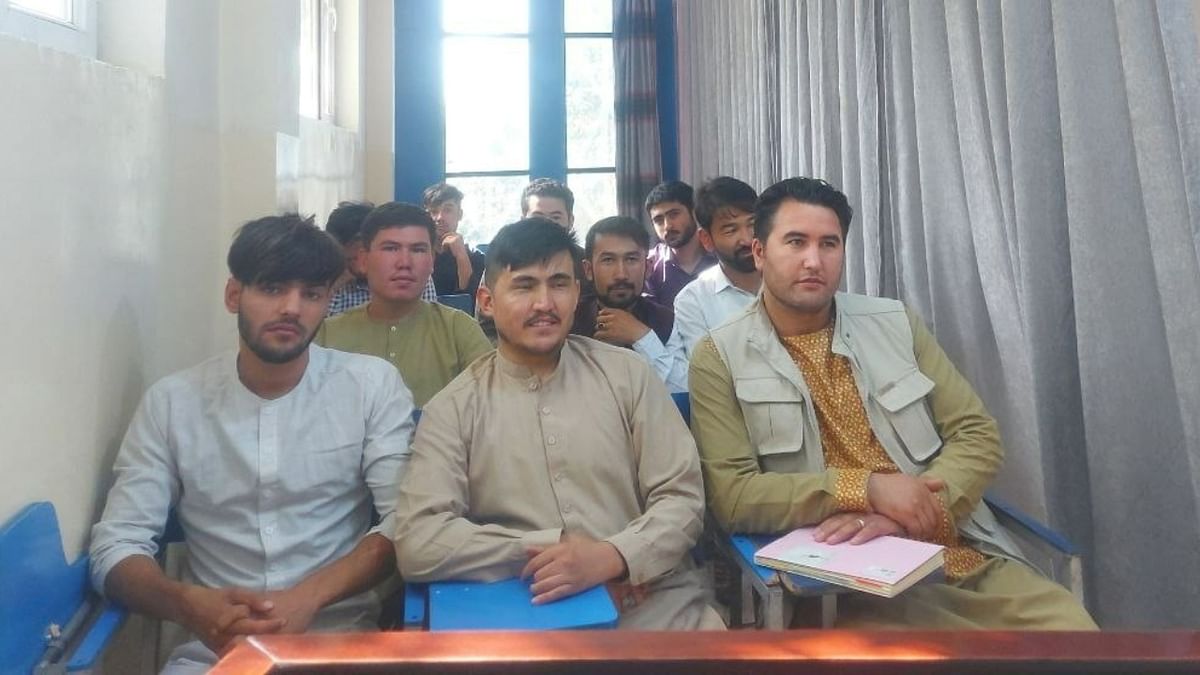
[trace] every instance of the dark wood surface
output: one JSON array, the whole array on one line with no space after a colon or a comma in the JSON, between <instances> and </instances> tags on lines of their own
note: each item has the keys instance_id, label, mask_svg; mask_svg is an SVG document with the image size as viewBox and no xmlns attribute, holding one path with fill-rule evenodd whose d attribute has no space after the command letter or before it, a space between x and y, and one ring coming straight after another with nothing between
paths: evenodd
<instances>
[{"instance_id":1,"label":"dark wood surface","mask_svg":"<svg viewBox=\"0 0 1200 675\"><path fill-rule=\"evenodd\" d=\"M402 632L255 637L234 647L212 672L226 674L337 672L471 673L521 673L712 674L837 673L842 674L943 673L1200 673L1200 633L1187 631L1148 633L918 632L830 631L732 631L721 633L665 633L616 631L519 633L515 632Z\"/></svg>"}]
</instances>

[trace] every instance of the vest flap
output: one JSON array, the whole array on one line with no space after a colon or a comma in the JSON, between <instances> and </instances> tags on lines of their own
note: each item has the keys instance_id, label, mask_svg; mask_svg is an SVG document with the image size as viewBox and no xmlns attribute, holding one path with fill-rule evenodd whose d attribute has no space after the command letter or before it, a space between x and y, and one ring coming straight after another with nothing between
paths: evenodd
<instances>
[{"instance_id":1,"label":"vest flap","mask_svg":"<svg viewBox=\"0 0 1200 675\"><path fill-rule=\"evenodd\" d=\"M883 384L874 395L875 400L888 411L894 413L921 399L931 392L934 387L934 382L918 370L913 369L892 382Z\"/></svg>"},{"instance_id":2,"label":"vest flap","mask_svg":"<svg viewBox=\"0 0 1200 675\"><path fill-rule=\"evenodd\" d=\"M735 391L738 399L747 403L767 403L784 402L799 403L803 402L802 396L796 388L788 382L777 377L770 377L766 378L735 378Z\"/></svg>"}]
</instances>

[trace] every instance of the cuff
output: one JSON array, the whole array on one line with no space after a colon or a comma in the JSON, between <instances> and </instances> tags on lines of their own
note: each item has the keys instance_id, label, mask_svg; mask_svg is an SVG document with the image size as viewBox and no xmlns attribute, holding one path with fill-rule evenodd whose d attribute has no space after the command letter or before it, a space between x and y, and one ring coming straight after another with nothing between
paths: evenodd
<instances>
[{"instance_id":1,"label":"cuff","mask_svg":"<svg viewBox=\"0 0 1200 675\"><path fill-rule=\"evenodd\" d=\"M649 582L670 571L673 566L663 567L655 564L655 557L651 542L646 541L644 537L634 533L623 531L603 540L613 545L624 560L627 571L627 579L629 583L636 586Z\"/></svg>"},{"instance_id":2,"label":"cuff","mask_svg":"<svg viewBox=\"0 0 1200 675\"><path fill-rule=\"evenodd\" d=\"M630 346L633 350L644 357L652 360L656 358L664 352L665 348L653 329L650 330Z\"/></svg>"},{"instance_id":3,"label":"cuff","mask_svg":"<svg viewBox=\"0 0 1200 675\"><path fill-rule=\"evenodd\" d=\"M870 512L871 510L867 494L867 484L871 471L864 469L835 469L835 503L837 512Z\"/></svg>"}]
</instances>

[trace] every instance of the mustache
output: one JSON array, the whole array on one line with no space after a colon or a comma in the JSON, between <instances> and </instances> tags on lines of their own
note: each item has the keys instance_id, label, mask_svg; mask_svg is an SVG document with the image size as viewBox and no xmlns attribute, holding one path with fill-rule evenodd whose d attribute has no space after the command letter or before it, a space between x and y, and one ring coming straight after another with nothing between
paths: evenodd
<instances>
[{"instance_id":1,"label":"mustache","mask_svg":"<svg viewBox=\"0 0 1200 675\"><path fill-rule=\"evenodd\" d=\"M544 319L548 319L555 322L559 322L561 321L555 312L542 312L533 316L527 320L524 325L529 326L536 322Z\"/></svg>"},{"instance_id":2,"label":"mustache","mask_svg":"<svg viewBox=\"0 0 1200 675\"><path fill-rule=\"evenodd\" d=\"M303 327L298 320L290 319L284 319L278 321L270 322L264 326L264 330L270 330L279 327L286 326L294 328L299 331L303 331Z\"/></svg>"},{"instance_id":3,"label":"mustache","mask_svg":"<svg viewBox=\"0 0 1200 675\"><path fill-rule=\"evenodd\" d=\"M632 282L623 282L615 282L609 285L608 288L609 291L626 289L624 290L634 290L635 286Z\"/></svg>"}]
</instances>

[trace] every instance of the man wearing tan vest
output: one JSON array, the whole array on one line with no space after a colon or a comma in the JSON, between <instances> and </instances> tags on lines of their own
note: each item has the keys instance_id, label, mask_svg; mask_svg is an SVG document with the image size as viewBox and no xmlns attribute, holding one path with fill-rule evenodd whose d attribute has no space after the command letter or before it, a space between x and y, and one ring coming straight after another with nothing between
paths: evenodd
<instances>
[{"instance_id":1,"label":"man wearing tan vest","mask_svg":"<svg viewBox=\"0 0 1200 675\"><path fill-rule=\"evenodd\" d=\"M700 450L710 508L723 527L740 532L782 533L801 526L817 526L818 541L861 543L882 535L897 535L945 545L945 583L924 583L891 600L857 593L839 603L839 626L861 628L1096 629L1093 620L1068 591L1036 573L981 499L1003 459L997 424L922 323L898 301L836 292L844 269L844 243L853 213L844 195L822 180L793 177L768 188L756 202L753 256L764 280L762 296L696 345L690 368L693 430Z\"/></svg>"}]
</instances>

